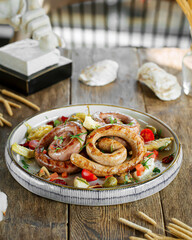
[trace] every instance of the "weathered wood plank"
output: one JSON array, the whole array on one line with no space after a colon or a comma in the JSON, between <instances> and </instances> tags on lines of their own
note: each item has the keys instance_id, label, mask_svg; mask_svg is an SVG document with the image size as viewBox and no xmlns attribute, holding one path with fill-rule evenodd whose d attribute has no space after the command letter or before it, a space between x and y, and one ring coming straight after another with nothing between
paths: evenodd
<instances>
[{"instance_id":1,"label":"weathered wood plank","mask_svg":"<svg viewBox=\"0 0 192 240\"><path fill-rule=\"evenodd\" d=\"M0 166L1 164L0 173L0 189L7 194L9 204L5 221L0 223L0 239L13 239L17 240L24 239L67 239L68 233L68 205L56 202L42 198L31 193L18 184L11 176L5 164L4 153L5 142L12 129L5 127L0 129ZM68 79L52 86L28 97L27 98L41 107L41 112L55 107L60 107L69 104L70 84L70 80ZM22 109L13 109L14 114L12 118L8 116L2 104L0 112L3 112L4 116L13 123L13 127L23 120L27 117L37 114L37 112L22 104ZM0 86L1 89L5 87Z\"/></svg>"},{"instance_id":2,"label":"weathered wood plank","mask_svg":"<svg viewBox=\"0 0 192 240\"><path fill-rule=\"evenodd\" d=\"M170 185L160 192L160 195L162 203L166 225L168 223L171 217L175 217L187 223L188 224L192 224L192 204L191 206L192 198L192 190L191 186L192 182L192 176L191 171L192 161L191 154L192 156L192 151L189 144L191 143L192 139L191 131L192 127L192 123L190 119L192 118L192 98L183 94L182 92L182 96L178 99L174 101L166 102L161 101L154 95L150 89L143 85L143 88L147 111L148 112L159 118L169 125L175 132L178 136L182 145L184 157L183 158L182 166L178 175L174 181ZM149 50L140 50L139 53L142 63L153 60L152 61L157 63L168 72L177 76L180 83L182 79L181 72L181 68L182 58L186 52L186 50L176 49L151 49Z\"/></svg>"},{"instance_id":3,"label":"weathered wood plank","mask_svg":"<svg viewBox=\"0 0 192 240\"><path fill-rule=\"evenodd\" d=\"M125 48L123 49L112 49L104 50L106 49L88 50L83 49L74 52L72 56L74 61L73 68L74 66L72 81L72 93L71 100L72 104L79 103L106 103L139 109L139 110L146 111L141 89L135 80L135 78L139 64L137 53L136 49L129 49ZM163 226L163 219L159 194L155 194L149 198L132 203L115 206L97 207L75 206L74 205L70 206L70 239L111 239L109 240L126 239L132 235L143 236L138 232L136 232L128 227L117 222L118 217L123 217L142 225L148 227L148 224L136 217L136 213L139 209L145 212L156 220L160 226ZM84 67L102 59L111 59L117 61L120 66L118 78L115 82L103 87L88 87L78 81L78 77L80 72ZM161 232L160 230L156 230L156 232Z\"/></svg>"}]
</instances>

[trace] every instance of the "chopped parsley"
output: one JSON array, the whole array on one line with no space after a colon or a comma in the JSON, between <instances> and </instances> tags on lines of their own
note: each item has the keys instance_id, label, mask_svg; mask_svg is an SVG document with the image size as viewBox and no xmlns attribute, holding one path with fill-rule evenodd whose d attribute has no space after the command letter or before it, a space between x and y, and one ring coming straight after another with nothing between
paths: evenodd
<instances>
[{"instance_id":1,"label":"chopped parsley","mask_svg":"<svg viewBox=\"0 0 192 240\"><path fill-rule=\"evenodd\" d=\"M55 153L56 152L62 148L58 147L55 149Z\"/></svg>"},{"instance_id":2,"label":"chopped parsley","mask_svg":"<svg viewBox=\"0 0 192 240\"><path fill-rule=\"evenodd\" d=\"M149 169L149 165L148 167L147 162L151 159L150 156L151 156L155 153L153 153L149 154L146 158L148 158L140 163L146 168Z\"/></svg>"},{"instance_id":3,"label":"chopped parsley","mask_svg":"<svg viewBox=\"0 0 192 240\"><path fill-rule=\"evenodd\" d=\"M111 124L117 123L117 119L116 118L112 119L112 117L109 117L110 123Z\"/></svg>"},{"instance_id":4,"label":"chopped parsley","mask_svg":"<svg viewBox=\"0 0 192 240\"><path fill-rule=\"evenodd\" d=\"M131 122L126 125L130 125L130 126L134 124L134 122Z\"/></svg>"},{"instance_id":5,"label":"chopped parsley","mask_svg":"<svg viewBox=\"0 0 192 240\"><path fill-rule=\"evenodd\" d=\"M26 163L25 160L21 160L22 164L23 164L23 168L27 170L29 168L29 164Z\"/></svg>"},{"instance_id":6,"label":"chopped parsley","mask_svg":"<svg viewBox=\"0 0 192 240\"><path fill-rule=\"evenodd\" d=\"M165 142L165 145L162 146L158 148L158 151L162 151L168 146L168 142Z\"/></svg>"},{"instance_id":7,"label":"chopped parsley","mask_svg":"<svg viewBox=\"0 0 192 240\"><path fill-rule=\"evenodd\" d=\"M79 136L87 134L87 132L83 132L85 133L81 133L76 135L70 135L71 139L77 138L79 141L81 145L82 140L83 142L84 140L79 137Z\"/></svg>"},{"instance_id":8,"label":"chopped parsley","mask_svg":"<svg viewBox=\"0 0 192 240\"><path fill-rule=\"evenodd\" d=\"M124 180L125 178L124 184L128 184L130 180L128 177L128 175L125 175Z\"/></svg>"},{"instance_id":9,"label":"chopped parsley","mask_svg":"<svg viewBox=\"0 0 192 240\"><path fill-rule=\"evenodd\" d=\"M162 132L161 128L160 130L157 130L157 132L155 136L157 139L161 138Z\"/></svg>"},{"instance_id":10,"label":"chopped parsley","mask_svg":"<svg viewBox=\"0 0 192 240\"><path fill-rule=\"evenodd\" d=\"M135 178L131 178L129 179L133 182L138 183L138 180L134 179Z\"/></svg>"},{"instance_id":11,"label":"chopped parsley","mask_svg":"<svg viewBox=\"0 0 192 240\"><path fill-rule=\"evenodd\" d=\"M62 137L64 136L59 137L55 136L54 139L55 140L60 139L60 144L63 143L64 138Z\"/></svg>"},{"instance_id":12,"label":"chopped parsley","mask_svg":"<svg viewBox=\"0 0 192 240\"><path fill-rule=\"evenodd\" d=\"M111 144L111 153L113 153L113 146Z\"/></svg>"},{"instance_id":13,"label":"chopped parsley","mask_svg":"<svg viewBox=\"0 0 192 240\"><path fill-rule=\"evenodd\" d=\"M90 143L87 143L81 147L80 150L80 151L88 145Z\"/></svg>"},{"instance_id":14,"label":"chopped parsley","mask_svg":"<svg viewBox=\"0 0 192 240\"><path fill-rule=\"evenodd\" d=\"M153 172L156 173L160 173L161 172L159 168L158 169L157 167L153 169Z\"/></svg>"},{"instance_id":15,"label":"chopped parsley","mask_svg":"<svg viewBox=\"0 0 192 240\"><path fill-rule=\"evenodd\" d=\"M60 120L55 120L54 123L54 127L56 127L62 123L63 122L58 121Z\"/></svg>"}]
</instances>

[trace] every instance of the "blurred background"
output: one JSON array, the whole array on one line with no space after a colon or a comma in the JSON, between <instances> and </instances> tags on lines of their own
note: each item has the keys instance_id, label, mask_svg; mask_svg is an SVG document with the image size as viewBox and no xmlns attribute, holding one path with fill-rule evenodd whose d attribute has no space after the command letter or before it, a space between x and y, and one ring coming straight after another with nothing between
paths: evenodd
<instances>
[{"instance_id":1,"label":"blurred background","mask_svg":"<svg viewBox=\"0 0 192 240\"><path fill-rule=\"evenodd\" d=\"M50 17L54 31L60 35L62 35L68 48L77 48L86 47L90 48L99 47L119 47L123 46L144 47L173 47L188 48L191 43L191 39L189 31L189 25L185 17L175 0L96 0L92 1L80 0L41 0L45 9ZM11 39L18 40L23 38L22 33L14 33L11 27L4 25L0 25L0 33L1 45L8 43Z\"/></svg>"}]
</instances>

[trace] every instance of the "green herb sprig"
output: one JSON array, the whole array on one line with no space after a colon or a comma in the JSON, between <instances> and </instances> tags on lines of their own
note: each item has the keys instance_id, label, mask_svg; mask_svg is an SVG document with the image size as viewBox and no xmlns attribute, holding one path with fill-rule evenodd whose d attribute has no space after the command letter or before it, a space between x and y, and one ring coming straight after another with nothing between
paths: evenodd
<instances>
[{"instance_id":1,"label":"green herb sprig","mask_svg":"<svg viewBox=\"0 0 192 240\"><path fill-rule=\"evenodd\" d=\"M85 133L81 133L76 135L70 135L71 140L72 139L77 138L79 141L81 145L82 143L81 142L85 141L79 137L79 136L87 134L87 132L83 132Z\"/></svg>"},{"instance_id":2,"label":"green herb sprig","mask_svg":"<svg viewBox=\"0 0 192 240\"><path fill-rule=\"evenodd\" d=\"M156 173L160 173L162 171L160 169L156 167L156 168L153 169L153 172Z\"/></svg>"},{"instance_id":3,"label":"green herb sprig","mask_svg":"<svg viewBox=\"0 0 192 240\"><path fill-rule=\"evenodd\" d=\"M59 125L63 123L58 120L55 120L54 123L54 127L57 127Z\"/></svg>"},{"instance_id":4,"label":"green herb sprig","mask_svg":"<svg viewBox=\"0 0 192 240\"><path fill-rule=\"evenodd\" d=\"M62 148L58 147L57 147L54 152L56 152Z\"/></svg>"},{"instance_id":5,"label":"green herb sprig","mask_svg":"<svg viewBox=\"0 0 192 240\"><path fill-rule=\"evenodd\" d=\"M111 124L117 123L117 119L116 118L112 119L112 117L109 117L110 123Z\"/></svg>"},{"instance_id":6,"label":"green herb sprig","mask_svg":"<svg viewBox=\"0 0 192 240\"><path fill-rule=\"evenodd\" d=\"M80 150L80 151L86 147L89 143L87 143L81 147Z\"/></svg>"},{"instance_id":7,"label":"green herb sprig","mask_svg":"<svg viewBox=\"0 0 192 240\"><path fill-rule=\"evenodd\" d=\"M151 156L155 153L153 153L149 154L146 158L148 159L141 162L141 163L145 168L149 169L149 165L148 167L147 162L151 159L150 156Z\"/></svg>"},{"instance_id":8,"label":"green herb sprig","mask_svg":"<svg viewBox=\"0 0 192 240\"><path fill-rule=\"evenodd\" d=\"M54 140L60 139L60 143L63 143L64 137L62 136L60 137L56 136L55 135Z\"/></svg>"},{"instance_id":9,"label":"green herb sprig","mask_svg":"<svg viewBox=\"0 0 192 240\"><path fill-rule=\"evenodd\" d=\"M23 168L27 170L29 168L29 164L26 163L25 160L21 160L22 164L23 164Z\"/></svg>"}]
</instances>

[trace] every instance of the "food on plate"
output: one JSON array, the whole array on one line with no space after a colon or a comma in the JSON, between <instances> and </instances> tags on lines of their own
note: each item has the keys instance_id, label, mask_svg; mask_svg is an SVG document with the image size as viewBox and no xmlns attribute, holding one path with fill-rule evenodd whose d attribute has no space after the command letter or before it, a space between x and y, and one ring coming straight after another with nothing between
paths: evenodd
<instances>
[{"instance_id":1,"label":"food on plate","mask_svg":"<svg viewBox=\"0 0 192 240\"><path fill-rule=\"evenodd\" d=\"M140 128L139 124L135 119L130 116L121 113L111 112L97 112L92 115L93 119L98 122L102 125L109 124L113 124L117 123L126 125L130 128L131 128L136 132L138 133Z\"/></svg>"},{"instance_id":2,"label":"food on plate","mask_svg":"<svg viewBox=\"0 0 192 240\"><path fill-rule=\"evenodd\" d=\"M77 177L75 177L74 182L74 187L81 188L88 188L90 186L88 182L83 178Z\"/></svg>"},{"instance_id":3,"label":"food on plate","mask_svg":"<svg viewBox=\"0 0 192 240\"><path fill-rule=\"evenodd\" d=\"M167 138L162 138L152 141L147 142L145 145L145 146L148 151L159 150L157 151L162 151L169 146L170 146L173 140L173 138L171 137Z\"/></svg>"},{"instance_id":4,"label":"food on plate","mask_svg":"<svg viewBox=\"0 0 192 240\"><path fill-rule=\"evenodd\" d=\"M146 143L150 141L153 141L155 138L153 131L147 128L145 129L143 129L140 134L144 141Z\"/></svg>"},{"instance_id":5,"label":"food on plate","mask_svg":"<svg viewBox=\"0 0 192 240\"><path fill-rule=\"evenodd\" d=\"M62 116L50 121L49 119L45 125L32 128L27 122L25 124L27 128L26 135L26 141L23 143L14 143L11 150L22 156L21 163L28 172L30 164L35 164L41 167L35 174L39 177L51 182L62 185L72 185L79 188L98 188L102 187L106 188L133 183L135 184L148 179L155 175L160 173L159 164L172 162L174 155L169 152L172 146L173 138L169 137L163 138L161 130L151 125L147 125L141 129L137 120L130 116L116 112L97 112L91 115L89 110L88 114L78 112L68 116ZM163 160L159 161L159 156L166 151L170 153L166 157L162 155ZM73 183L70 181L73 177Z\"/></svg>"},{"instance_id":6,"label":"food on plate","mask_svg":"<svg viewBox=\"0 0 192 240\"><path fill-rule=\"evenodd\" d=\"M22 156L26 157L27 158L33 158L35 156L34 151L34 150L29 149L19 145L20 144L15 143L12 145L12 149L11 147L12 151L13 151L17 153Z\"/></svg>"},{"instance_id":7,"label":"food on plate","mask_svg":"<svg viewBox=\"0 0 192 240\"><path fill-rule=\"evenodd\" d=\"M91 172L85 169L83 169L81 173L82 177L89 182L97 180L97 177Z\"/></svg>"},{"instance_id":8,"label":"food on plate","mask_svg":"<svg viewBox=\"0 0 192 240\"><path fill-rule=\"evenodd\" d=\"M117 186L117 182L118 183L116 178L113 176L109 176L111 177L106 178L103 184L103 188L104 187L106 188L113 187Z\"/></svg>"},{"instance_id":9,"label":"food on plate","mask_svg":"<svg viewBox=\"0 0 192 240\"><path fill-rule=\"evenodd\" d=\"M36 140L38 139L39 140L46 134L52 130L53 126L49 125L45 125L47 126L41 126L35 129L31 129L31 131L29 126L29 130L26 132L30 135L27 136L28 139L33 140L35 139Z\"/></svg>"},{"instance_id":10,"label":"food on plate","mask_svg":"<svg viewBox=\"0 0 192 240\"><path fill-rule=\"evenodd\" d=\"M84 120L83 125L87 130L92 130L96 129L96 128L101 126L100 123L97 122L93 120L91 116L86 116Z\"/></svg>"},{"instance_id":11,"label":"food on plate","mask_svg":"<svg viewBox=\"0 0 192 240\"><path fill-rule=\"evenodd\" d=\"M133 174L133 177L138 180L145 180L152 176L154 168L155 168L155 160L153 152L152 154L148 154L150 155L144 157L144 159L141 163L136 166L136 170Z\"/></svg>"},{"instance_id":12,"label":"food on plate","mask_svg":"<svg viewBox=\"0 0 192 240\"><path fill-rule=\"evenodd\" d=\"M50 177L50 174L47 168L43 166L40 170L38 174L38 176L46 179Z\"/></svg>"}]
</instances>

